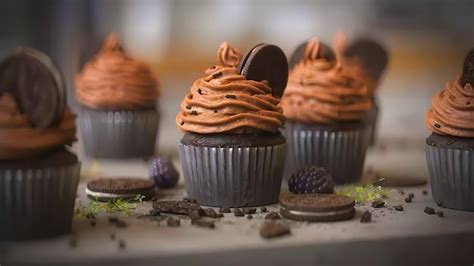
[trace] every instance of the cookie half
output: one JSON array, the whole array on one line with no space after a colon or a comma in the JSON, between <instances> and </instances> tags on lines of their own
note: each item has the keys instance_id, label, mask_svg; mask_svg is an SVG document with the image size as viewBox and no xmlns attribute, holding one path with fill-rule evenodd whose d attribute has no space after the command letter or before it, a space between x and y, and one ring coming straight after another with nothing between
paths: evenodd
<instances>
[{"instance_id":1,"label":"cookie half","mask_svg":"<svg viewBox=\"0 0 474 266\"><path fill-rule=\"evenodd\" d=\"M300 194L296 195L291 195L283 197L280 201L281 205L281 210L280 212L283 217L293 220L315 222L322 222L346 220L353 218L355 214L355 201L351 198L343 195L327 194Z\"/></svg>"},{"instance_id":2,"label":"cookie half","mask_svg":"<svg viewBox=\"0 0 474 266\"><path fill-rule=\"evenodd\" d=\"M122 177L115 177L111 178L102 178L88 182L86 188L86 193L88 197L92 199L96 199L100 201L107 201L111 199L123 198L124 199L129 199L137 197L139 195L143 195L147 199L151 199L155 194L154 184L151 180L138 178Z\"/></svg>"}]
</instances>

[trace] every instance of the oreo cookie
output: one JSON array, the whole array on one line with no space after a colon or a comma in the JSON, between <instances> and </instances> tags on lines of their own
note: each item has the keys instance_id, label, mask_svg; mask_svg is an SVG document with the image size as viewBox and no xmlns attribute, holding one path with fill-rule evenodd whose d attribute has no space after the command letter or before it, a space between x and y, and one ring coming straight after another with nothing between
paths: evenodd
<instances>
[{"instance_id":1,"label":"oreo cookie","mask_svg":"<svg viewBox=\"0 0 474 266\"><path fill-rule=\"evenodd\" d=\"M62 118L66 104L66 92L64 82L61 74L59 70L47 55L39 51L29 48L19 48L17 52L0 62L0 94L7 92L11 93L14 97L18 105L21 112L26 114L33 126L41 128L47 128L59 122Z\"/></svg>"},{"instance_id":2,"label":"oreo cookie","mask_svg":"<svg viewBox=\"0 0 474 266\"><path fill-rule=\"evenodd\" d=\"M387 66L389 57L386 49L380 44L375 41L368 38L361 38L354 41L348 46L344 52L344 56L351 58L351 57L358 58L362 63L364 67L372 77L376 80L378 80Z\"/></svg>"},{"instance_id":3,"label":"oreo cookie","mask_svg":"<svg viewBox=\"0 0 474 266\"><path fill-rule=\"evenodd\" d=\"M131 199L141 195L145 197L145 200L150 199L155 195L154 183L151 180L138 178L120 177L116 177L114 178L102 178L88 182L86 188L86 193L89 198L93 199L97 199L99 201L107 201L111 199L123 198L124 199Z\"/></svg>"},{"instance_id":4,"label":"oreo cookie","mask_svg":"<svg viewBox=\"0 0 474 266\"><path fill-rule=\"evenodd\" d=\"M288 63L285 54L278 46L267 44L258 44L246 55L239 65L240 73L248 79L258 81L268 81L269 85L272 89L272 95L276 97L281 97L287 84L288 76Z\"/></svg>"},{"instance_id":5,"label":"oreo cookie","mask_svg":"<svg viewBox=\"0 0 474 266\"><path fill-rule=\"evenodd\" d=\"M291 56L289 60L289 68L290 70L303 59L308 41L306 41L298 46L295 50ZM318 54L318 58L324 58L328 60L329 61L333 61L337 58L332 50L327 44L320 42L320 49Z\"/></svg>"},{"instance_id":6,"label":"oreo cookie","mask_svg":"<svg viewBox=\"0 0 474 266\"><path fill-rule=\"evenodd\" d=\"M474 86L474 48L472 48L467 54L464 60L462 75L461 79L461 83L463 86L469 83L473 86Z\"/></svg>"},{"instance_id":7,"label":"oreo cookie","mask_svg":"<svg viewBox=\"0 0 474 266\"><path fill-rule=\"evenodd\" d=\"M280 200L281 206L281 215L286 218L299 221L318 222L338 221L352 219L355 214L355 201L351 198L343 195L327 194L300 194L296 195L292 195L284 197Z\"/></svg>"}]
</instances>

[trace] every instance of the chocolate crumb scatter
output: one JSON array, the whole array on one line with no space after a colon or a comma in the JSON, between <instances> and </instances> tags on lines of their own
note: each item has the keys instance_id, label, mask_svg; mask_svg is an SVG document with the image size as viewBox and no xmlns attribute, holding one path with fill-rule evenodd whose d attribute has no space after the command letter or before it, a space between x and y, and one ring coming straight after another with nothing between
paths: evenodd
<instances>
[{"instance_id":1,"label":"chocolate crumb scatter","mask_svg":"<svg viewBox=\"0 0 474 266\"><path fill-rule=\"evenodd\" d=\"M442 217L444 217L444 212L440 211L438 211L436 212L437 216Z\"/></svg>"},{"instance_id":2,"label":"chocolate crumb scatter","mask_svg":"<svg viewBox=\"0 0 474 266\"><path fill-rule=\"evenodd\" d=\"M190 212L188 216L189 216L190 220L191 218L192 220L201 218L202 211L196 210L194 210Z\"/></svg>"},{"instance_id":3,"label":"chocolate crumb scatter","mask_svg":"<svg viewBox=\"0 0 474 266\"><path fill-rule=\"evenodd\" d=\"M367 223L371 222L372 216L371 212L367 210L363 213L363 214L360 220L361 223Z\"/></svg>"},{"instance_id":4,"label":"chocolate crumb scatter","mask_svg":"<svg viewBox=\"0 0 474 266\"><path fill-rule=\"evenodd\" d=\"M291 234L291 231L290 227L284 224L275 222L265 222L261 228L260 229L260 236L267 239L273 238L280 237Z\"/></svg>"},{"instance_id":5,"label":"chocolate crumb scatter","mask_svg":"<svg viewBox=\"0 0 474 266\"><path fill-rule=\"evenodd\" d=\"M268 213L265 217L265 219L273 220L280 219L281 217L279 213L275 212L272 212Z\"/></svg>"},{"instance_id":6,"label":"chocolate crumb scatter","mask_svg":"<svg viewBox=\"0 0 474 266\"><path fill-rule=\"evenodd\" d=\"M244 215L244 213L238 208L234 208L234 216L237 217L243 217Z\"/></svg>"},{"instance_id":7,"label":"chocolate crumb scatter","mask_svg":"<svg viewBox=\"0 0 474 266\"><path fill-rule=\"evenodd\" d=\"M198 94L202 95L202 90L200 89L198 89Z\"/></svg>"},{"instance_id":8,"label":"chocolate crumb scatter","mask_svg":"<svg viewBox=\"0 0 474 266\"><path fill-rule=\"evenodd\" d=\"M244 214L255 214L256 212L256 208L244 207L243 210Z\"/></svg>"},{"instance_id":9,"label":"chocolate crumb scatter","mask_svg":"<svg viewBox=\"0 0 474 266\"><path fill-rule=\"evenodd\" d=\"M412 202L412 198L411 197L407 197L406 199L405 197L405 202L407 203L411 203Z\"/></svg>"},{"instance_id":10,"label":"chocolate crumb scatter","mask_svg":"<svg viewBox=\"0 0 474 266\"><path fill-rule=\"evenodd\" d=\"M402 190L400 190L398 191L400 195L405 195L405 192Z\"/></svg>"},{"instance_id":11,"label":"chocolate crumb scatter","mask_svg":"<svg viewBox=\"0 0 474 266\"><path fill-rule=\"evenodd\" d=\"M423 195L427 195L428 193L428 191L427 190L423 190L422 193Z\"/></svg>"},{"instance_id":12,"label":"chocolate crumb scatter","mask_svg":"<svg viewBox=\"0 0 474 266\"><path fill-rule=\"evenodd\" d=\"M149 215L152 216L160 216L161 214L161 212L157 210L152 209L152 210L149 211Z\"/></svg>"},{"instance_id":13,"label":"chocolate crumb scatter","mask_svg":"<svg viewBox=\"0 0 474 266\"><path fill-rule=\"evenodd\" d=\"M236 96L234 95L226 95L225 97L229 99L236 99Z\"/></svg>"},{"instance_id":14,"label":"chocolate crumb scatter","mask_svg":"<svg viewBox=\"0 0 474 266\"><path fill-rule=\"evenodd\" d=\"M230 213L231 212L230 208L225 207L221 207L219 210L220 213Z\"/></svg>"},{"instance_id":15,"label":"chocolate crumb scatter","mask_svg":"<svg viewBox=\"0 0 474 266\"><path fill-rule=\"evenodd\" d=\"M198 115L197 111L194 110L189 113L192 115Z\"/></svg>"},{"instance_id":16,"label":"chocolate crumb scatter","mask_svg":"<svg viewBox=\"0 0 474 266\"><path fill-rule=\"evenodd\" d=\"M91 224L90 222L91 227L95 227L96 225L96 221L91 221Z\"/></svg>"},{"instance_id":17,"label":"chocolate crumb scatter","mask_svg":"<svg viewBox=\"0 0 474 266\"><path fill-rule=\"evenodd\" d=\"M371 205L374 208L381 208L385 206L385 201L379 199L374 201L373 201Z\"/></svg>"},{"instance_id":18,"label":"chocolate crumb scatter","mask_svg":"<svg viewBox=\"0 0 474 266\"><path fill-rule=\"evenodd\" d=\"M96 219L96 216L92 213L87 213L86 218L87 219Z\"/></svg>"},{"instance_id":19,"label":"chocolate crumb scatter","mask_svg":"<svg viewBox=\"0 0 474 266\"><path fill-rule=\"evenodd\" d=\"M414 193L410 193L407 195L411 198L414 198Z\"/></svg>"},{"instance_id":20,"label":"chocolate crumb scatter","mask_svg":"<svg viewBox=\"0 0 474 266\"><path fill-rule=\"evenodd\" d=\"M249 214L245 217L250 220L254 218L253 217L251 214Z\"/></svg>"},{"instance_id":21,"label":"chocolate crumb scatter","mask_svg":"<svg viewBox=\"0 0 474 266\"><path fill-rule=\"evenodd\" d=\"M261 207L261 209L260 209L262 213L266 213L267 212L267 208L265 207Z\"/></svg>"},{"instance_id":22,"label":"chocolate crumb scatter","mask_svg":"<svg viewBox=\"0 0 474 266\"><path fill-rule=\"evenodd\" d=\"M435 214L435 212L434 208L430 207L425 207L424 212L427 214L431 215Z\"/></svg>"},{"instance_id":23,"label":"chocolate crumb scatter","mask_svg":"<svg viewBox=\"0 0 474 266\"><path fill-rule=\"evenodd\" d=\"M188 110L192 108L189 104L188 106L187 104L186 109L188 109Z\"/></svg>"},{"instance_id":24,"label":"chocolate crumb scatter","mask_svg":"<svg viewBox=\"0 0 474 266\"><path fill-rule=\"evenodd\" d=\"M395 205L397 206L393 206L396 211L403 211L404 209L402 205Z\"/></svg>"},{"instance_id":25,"label":"chocolate crumb scatter","mask_svg":"<svg viewBox=\"0 0 474 266\"><path fill-rule=\"evenodd\" d=\"M443 202L437 202L437 206L442 207L443 206Z\"/></svg>"},{"instance_id":26,"label":"chocolate crumb scatter","mask_svg":"<svg viewBox=\"0 0 474 266\"><path fill-rule=\"evenodd\" d=\"M210 217L211 218L217 218L217 214L213 208L206 208L208 209L204 209L204 216Z\"/></svg>"},{"instance_id":27,"label":"chocolate crumb scatter","mask_svg":"<svg viewBox=\"0 0 474 266\"><path fill-rule=\"evenodd\" d=\"M111 240L115 240L116 238L116 237L115 233L111 233L110 236L110 237Z\"/></svg>"},{"instance_id":28,"label":"chocolate crumb scatter","mask_svg":"<svg viewBox=\"0 0 474 266\"><path fill-rule=\"evenodd\" d=\"M449 146L455 143L457 141L454 139L450 139L447 141L447 145Z\"/></svg>"}]
</instances>

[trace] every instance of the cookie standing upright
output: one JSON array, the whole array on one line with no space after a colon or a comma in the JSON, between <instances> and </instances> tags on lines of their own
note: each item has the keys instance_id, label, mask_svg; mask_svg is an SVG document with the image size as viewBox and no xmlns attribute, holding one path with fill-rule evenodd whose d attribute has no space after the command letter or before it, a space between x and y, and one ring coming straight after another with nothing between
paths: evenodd
<instances>
[{"instance_id":1,"label":"cookie standing upright","mask_svg":"<svg viewBox=\"0 0 474 266\"><path fill-rule=\"evenodd\" d=\"M218 49L217 58L217 65L206 70L204 77L195 81L182 103L176 122L179 129L184 132L179 148L186 189L188 198L196 199L200 204L211 206L235 207L265 205L276 202L279 196L286 150L286 140L278 130L283 127L285 119L282 110L279 106L280 98L286 85L288 65L282 50L273 45L263 44L257 45L243 58L241 53L224 42Z\"/></svg>"},{"instance_id":2,"label":"cookie standing upright","mask_svg":"<svg viewBox=\"0 0 474 266\"><path fill-rule=\"evenodd\" d=\"M75 115L67 108L64 83L60 72L48 56L41 52L30 48L21 48L15 53L0 62L0 204L0 240L19 240L45 238L69 233L71 229L76 193L80 170L80 164L76 155L70 151L69 147L76 139Z\"/></svg>"},{"instance_id":3,"label":"cookie standing upright","mask_svg":"<svg viewBox=\"0 0 474 266\"><path fill-rule=\"evenodd\" d=\"M432 97L432 105L425 115L425 125L432 133L426 140L426 155L433 198L438 205L450 208L469 211L474 211L474 96L474 48L467 55L464 61L462 75L446 83L445 88Z\"/></svg>"}]
</instances>

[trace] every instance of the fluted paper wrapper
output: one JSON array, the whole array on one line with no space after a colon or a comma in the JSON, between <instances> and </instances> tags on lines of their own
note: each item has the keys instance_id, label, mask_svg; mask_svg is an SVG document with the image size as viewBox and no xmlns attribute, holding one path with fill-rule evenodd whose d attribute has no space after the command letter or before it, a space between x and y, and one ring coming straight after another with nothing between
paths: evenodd
<instances>
[{"instance_id":1,"label":"fluted paper wrapper","mask_svg":"<svg viewBox=\"0 0 474 266\"><path fill-rule=\"evenodd\" d=\"M380 107L379 101L377 97L376 96L373 100L373 105L371 110L369 114L369 124L371 128L370 129L370 146L372 146L376 143L378 135L378 118L380 109L379 105Z\"/></svg>"},{"instance_id":2,"label":"fluted paper wrapper","mask_svg":"<svg viewBox=\"0 0 474 266\"><path fill-rule=\"evenodd\" d=\"M185 181L186 191L189 198L196 199L200 204L208 206L230 207L259 206L277 202L280 192L286 153L286 144L264 147L225 148L217 147L201 147L181 144L179 148Z\"/></svg>"},{"instance_id":3,"label":"fluted paper wrapper","mask_svg":"<svg viewBox=\"0 0 474 266\"><path fill-rule=\"evenodd\" d=\"M296 127L290 123L286 123L286 135L289 146L288 158L285 173L285 179L289 179L293 173L307 166L315 165L326 169L331 175L336 184L344 184L353 183L359 181L361 177L365 160L366 154L370 139L370 127L358 129L337 131L310 129L303 129Z\"/></svg>"},{"instance_id":4,"label":"fluted paper wrapper","mask_svg":"<svg viewBox=\"0 0 474 266\"><path fill-rule=\"evenodd\" d=\"M75 201L80 170L80 163L51 168L17 169L0 169L0 240L25 240L51 237L69 233L71 229Z\"/></svg>"},{"instance_id":5,"label":"fluted paper wrapper","mask_svg":"<svg viewBox=\"0 0 474 266\"><path fill-rule=\"evenodd\" d=\"M93 110L82 108L80 116L78 120L80 131L86 154L91 157L102 158L133 158L148 157L154 154L155 145L159 121L159 112L155 110L123 111L107 111Z\"/></svg>"},{"instance_id":6,"label":"fluted paper wrapper","mask_svg":"<svg viewBox=\"0 0 474 266\"><path fill-rule=\"evenodd\" d=\"M434 201L439 205L449 208L468 211L474 211L474 150L466 150L442 148L434 146L426 145L426 155L433 197Z\"/></svg>"}]
</instances>

